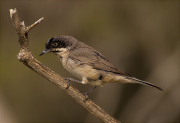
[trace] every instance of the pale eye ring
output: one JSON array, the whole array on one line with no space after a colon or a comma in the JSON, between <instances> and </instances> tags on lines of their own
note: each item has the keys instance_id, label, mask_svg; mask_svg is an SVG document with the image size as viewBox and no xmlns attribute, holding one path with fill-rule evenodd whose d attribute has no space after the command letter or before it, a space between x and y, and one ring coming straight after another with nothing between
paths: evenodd
<instances>
[{"instance_id":1,"label":"pale eye ring","mask_svg":"<svg viewBox=\"0 0 180 123\"><path fill-rule=\"evenodd\" d=\"M55 48L56 47L58 46L58 43L56 42L52 44Z\"/></svg>"}]
</instances>

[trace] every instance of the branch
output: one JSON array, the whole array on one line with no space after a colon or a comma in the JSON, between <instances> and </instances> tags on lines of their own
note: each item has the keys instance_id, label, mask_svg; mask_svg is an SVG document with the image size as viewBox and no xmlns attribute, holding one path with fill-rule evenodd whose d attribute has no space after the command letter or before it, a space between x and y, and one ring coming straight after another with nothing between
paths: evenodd
<instances>
[{"instance_id":1,"label":"branch","mask_svg":"<svg viewBox=\"0 0 180 123\"><path fill-rule=\"evenodd\" d=\"M17 11L16 9L10 9L10 16L13 24L18 36L18 40L20 45L20 52L18 55L18 59L31 69L44 77L57 86L64 91L70 96L77 102L85 108L99 119L104 122L109 123L120 123L119 121L112 117L103 110L93 102L89 99L85 102L84 103L85 98L84 94L83 94L78 90L71 85L68 89L66 89L67 85L67 81L65 80L59 75L47 67L37 60L35 59L30 50L29 46L28 33L29 31L43 20L43 18L40 19L27 28L24 23L25 22L20 22L20 20L18 16Z\"/></svg>"}]
</instances>

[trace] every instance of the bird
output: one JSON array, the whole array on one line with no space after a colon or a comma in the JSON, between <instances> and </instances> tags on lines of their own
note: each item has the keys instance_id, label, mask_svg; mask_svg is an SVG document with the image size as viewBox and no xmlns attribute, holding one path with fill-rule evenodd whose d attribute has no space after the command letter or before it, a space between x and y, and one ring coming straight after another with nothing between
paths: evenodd
<instances>
[{"instance_id":1,"label":"bird","mask_svg":"<svg viewBox=\"0 0 180 123\"><path fill-rule=\"evenodd\" d=\"M67 90L70 86L69 81L73 81L78 82L82 84L89 84L93 86L93 88L89 91L85 93L84 93L86 101L88 99L88 95L97 87L95 86L101 86L101 88L104 84L117 82L122 83L136 83L145 85L156 88L157 89L163 91L163 89L149 82L138 79L131 75L120 70L115 66L103 55L102 54L91 47L71 36L61 35L63 36L54 36L48 40L46 44L45 45L45 49L38 55L40 56L47 53L51 52L55 54L60 62L61 62L64 68L80 80L73 79L71 78L63 78L68 81Z\"/></svg>"}]
</instances>

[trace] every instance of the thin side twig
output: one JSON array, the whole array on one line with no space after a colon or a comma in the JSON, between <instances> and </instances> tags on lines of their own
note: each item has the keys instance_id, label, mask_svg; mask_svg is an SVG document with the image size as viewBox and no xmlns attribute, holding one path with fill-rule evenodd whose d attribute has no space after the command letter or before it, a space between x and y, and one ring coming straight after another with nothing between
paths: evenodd
<instances>
[{"instance_id":1,"label":"thin side twig","mask_svg":"<svg viewBox=\"0 0 180 123\"><path fill-rule=\"evenodd\" d=\"M41 18L34 23L28 27L26 27L26 31L28 32L34 27L41 22L44 18L43 17Z\"/></svg>"},{"instance_id":2,"label":"thin side twig","mask_svg":"<svg viewBox=\"0 0 180 123\"><path fill-rule=\"evenodd\" d=\"M119 121L112 117L108 114L102 109L97 105L89 99L85 102L84 103L85 98L84 94L83 94L78 90L71 85L68 89L66 89L67 85L67 81L66 81L59 75L47 67L37 60L35 59L30 50L29 46L28 33L29 31L43 20L43 18L40 19L28 27L26 27L24 22L21 22L18 16L17 11L16 9L10 9L10 16L13 24L18 36L18 40L20 45L20 52L18 55L18 59L24 64L30 68L34 71L41 75L64 91L70 96L78 103L88 110L90 112L99 119L104 122L109 123L120 123Z\"/></svg>"}]
</instances>

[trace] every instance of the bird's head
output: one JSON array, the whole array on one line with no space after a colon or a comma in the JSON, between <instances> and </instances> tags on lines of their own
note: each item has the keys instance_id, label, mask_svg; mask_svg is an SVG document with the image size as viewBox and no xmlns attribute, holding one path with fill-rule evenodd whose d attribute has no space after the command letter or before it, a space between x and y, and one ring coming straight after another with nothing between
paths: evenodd
<instances>
[{"instance_id":1,"label":"bird's head","mask_svg":"<svg viewBox=\"0 0 180 123\"><path fill-rule=\"evenodd\" d=\"M40 56L46 53L52 52L57 53L59 53L65 50L67 50L67 48L70 48L76 44L77 40L74 38L70 36L55 36L51 38L50 38L46 44L45 45L45 50L44 50L38 55Z\"/></svg>"}]
</instances>

